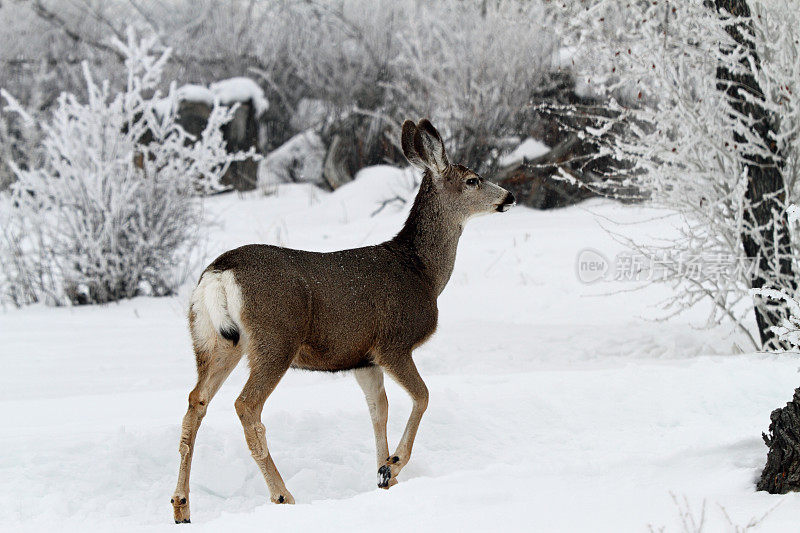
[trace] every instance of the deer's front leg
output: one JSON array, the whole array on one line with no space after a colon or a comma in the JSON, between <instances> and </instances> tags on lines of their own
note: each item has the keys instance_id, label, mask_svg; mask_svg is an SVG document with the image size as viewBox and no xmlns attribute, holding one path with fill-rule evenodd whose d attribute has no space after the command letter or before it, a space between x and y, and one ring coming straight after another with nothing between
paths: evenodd
<instances>
[{"instance_id":1,"label":"deer's front leg","mask_svg":"<svg viewBox=\"0 0 800 533\"><path fill-rule=\"evenodd\" d=\"M379 366L372 366L356 369L353 373L364 394L368 407L374 431L378 467L382 466L389 453L387 437L388 401L385 390L383 372Z\"/></svg>"},{"instance_id":2,"label":"deer's front leg","mask_svg":"<svg viewBox=\"0 0 800 533\"><path fill-rule=\"evenodd\" d=\"M409 394L413 402L412 410L404 432L394 454L386 458L384 464L378 469L378 487L387 489L397 483L396 477L402 469L409 461L417 431L423 414L427 408L429 395L427 387L419 374L409 352L406 357L400 358L385 367L390 374Z\"/></svg>"}]
</instances>

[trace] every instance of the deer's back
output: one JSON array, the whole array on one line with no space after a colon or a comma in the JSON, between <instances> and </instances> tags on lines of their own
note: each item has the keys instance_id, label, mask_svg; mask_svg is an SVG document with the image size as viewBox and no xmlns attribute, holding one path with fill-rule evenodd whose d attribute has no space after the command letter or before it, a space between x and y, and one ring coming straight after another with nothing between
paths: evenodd
<instances>
[{"instance_id":1,"label":"deer's back","mask_svg":"<svg viewBox=\"0 0 800 533\"><path fill-rule=\"evenodd\" d=\"M318 370L341 370L367 365L382 358L406 353L428 338L436 328L437 315L436 294L418 267L385 245L381 245L327 253L301 251L266 245L249 245L224 253L208 267L212 270L231 270L242 291L242 321L245 328L266 341L285 342L288 347L300 346L293 365Z\"/></svg>"}]
</instances>

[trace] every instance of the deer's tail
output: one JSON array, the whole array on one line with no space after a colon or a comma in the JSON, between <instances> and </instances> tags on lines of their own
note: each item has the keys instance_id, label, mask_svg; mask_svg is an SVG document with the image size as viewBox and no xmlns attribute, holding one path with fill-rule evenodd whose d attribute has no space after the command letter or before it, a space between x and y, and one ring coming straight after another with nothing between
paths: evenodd
<instances>
[{"instance_id":1,"label":"deer's tail","mask_svg":"<svg viewBox=\"0 0 800 533\"><path fill-rule=\"evenodd\" d=\"M241 334L241 312L242 300L240 287L236 281L232 271L218 271L210 270L203 273L197 286L192 293L190 311L192 336L196 346L202 349L209 350L222 338L232 342L234 346L239 342Z\"/></svg>"}]
</instances>

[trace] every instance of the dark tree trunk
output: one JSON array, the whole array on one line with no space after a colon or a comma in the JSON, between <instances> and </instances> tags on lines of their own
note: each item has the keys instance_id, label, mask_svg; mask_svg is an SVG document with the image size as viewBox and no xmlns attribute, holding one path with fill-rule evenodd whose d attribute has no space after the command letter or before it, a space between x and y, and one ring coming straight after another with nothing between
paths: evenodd
<instances>
[{"instance_id":1,"label":"dark tree trunk","mask_svg":"<svg viewBox=\"0 0 800 533\"><path fill-rule=\"evenodd\" d=\"M793 400L783 408L774 410L771 415L771 422L769 428L769 435L761 434L769 449L766 466L757 485L757 489L767 491L773 494L780 494L800 490L800 387L794 391Z\"/></svg>"},{"instance_id":2,"label":"dark tree trunk","mask_svg":"<svg viewBox=\"0 0 800 533\"><path fill-rule=\"evenodd\" d=\"M748 181L745 197L747 206L744 215L745 228L740 237L746 254L755 264L750 271L750 288L768 287L787 290L791 293L796 288L790 252L790 239L786 208L786 190L783 175L783 160L771 134L777 131L777 122L759 102L763 102L763 94L753 73L738 74L730 71L725 65L717 67L717 87L728 95L731 108L738 116L747 117L753 121L751 127L771 154L767 157L746 152L742 154L747 171ZM755 314L763 349L790 348L779 341L769 327L781 324L787 314L786 305L782 302L769 301L755 297ZM741 61L746 70L750 68L750 60L757 70L760 61L750 36L750 26L746 21L728 27L728 33L747 53ZM737 17L749 18L751 14L746 0L715 0L716 10L725 11ZM746 139L738 133L733 134L734 150L745 145ZM752 101L746 101L742 96L743 91L751 96ZM732 53L723 47L722 54Z\"/></svg>"}]
</instances>

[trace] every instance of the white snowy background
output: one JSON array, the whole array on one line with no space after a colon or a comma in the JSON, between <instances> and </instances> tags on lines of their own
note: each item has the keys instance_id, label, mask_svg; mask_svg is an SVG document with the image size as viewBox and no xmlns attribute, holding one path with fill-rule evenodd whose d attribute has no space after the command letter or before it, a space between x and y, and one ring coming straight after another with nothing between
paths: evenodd
<instances>
[{"instance_id":1,"label":"white snowy background","mask_svg":"<svg viewBox=\"0 0 800 533\"><path fill-rule=\"evenodd\" d=\"M64 279L36 284L38 275L112 262L123 275L131 270L104 245L94 232L116 205L119 229L129 230L180 275L184 261L194 266L174 297L138 297L106 305L0 307L0 531L266 531L642 531L689 532L798 531L800 496L755 491L768 451L760 436L800 383L800 355L754 352L748 336L702 304L665 319L664 302L695 302L680 279L654 284L608 279L583 284L578 275L578 257L631 252L610 233L618 231L633 243L713 252L721 240L741 256L744 177L737 154L717 146L735 131L719 108L715 70L721 57L719 20L701 0L660 3L479 1L398 2L394 0L292 1L33 0L0 2L0 145L0 290L32 281L41 293L11 301L22 304L64 289ZM248 375L242 361L214 398L198 434L191 474L191 525L173 525L171 498L178 473L180 425L196 375L186 316L190 292L204 267L224 250L255 242L323 252L378 243L400 230L415 192L411 171L391 166L367 166L334 193L294 180L293 174L324 186L322 171L332 132L343 131L345 145L366 148L358 167L374 164L392 124L428 115L445 135L454 162L496 169L548 154L547 127L529 115L541 90L584 98L643 99L641 120L654 124L621 151L640 165L630 175L655 201L630 205L596 198L549 212L522 207L470 221L462 237L453 277L439 300L439 331L414 356L432 395L409 462L390 491L377 489L372 426L361 390L351 375L290 371L267 401L263 415L271 454L298 505L272 505L232 406ZM209 104L251 100L260 122L261 182L257 191L197 197L192 171L215 183L222 155L219 137L182 165L165 148L143 163L165 184L189 185L172 204L160 194L107 197L142 184L132 159L134 132L120 136L125 117L99 100L53 122L61 91L74 94L76 108L89 93L117 96L126 79L138 105L158 95L152 106L162 118L184 97ZM752 3L765 109L782 120L776 136L787 150L787 200L800 205L800 72L797 43L798 12L790 0ZM135 28L164 59L146 92L125 73L124 58L148 59L113 47ZM756 335L751 293L726 279L707 293L747 329ZM411 409L408 396L388 379L390 449L394 449ZM81 220L72 202L99 216L77 240L59 224ZM177 154L188 148L179 135L165 145ZM613 132L609 125L579 132L580 138ZM130 222L135 213L153 215L140 228ZM79 279L78 289L103 273L101 268ZM78 135L103 133L109 147ZM711 153L735 156L718 166ZM158 221L175 213L174 228ZM23 121L22 106L35 116Z\"/></svg>"},{"instance_id":2,"label":"white snowy background","mask_svg":"<svg viewBox=\"0 0 800 533\"><path fill-rule=\"evenodd\" d=\"M138 298L111 305L55 308L38 305L0 312L0 530L149 531L190 527L194 531L245 530L302 531L741 531L767 513L757 531L796 530L800 499L797 495L775 496L753 489L768 451L759 436L767 427L771 410L784 404L798 384L798 356L738 352L746 343L727 326L703 331L691 327L705 316L704 310L659 322L653 306L670 292L667 286L653 285L636 292L628 281L581 284L576 274L576 257L588 246L611 258L621 249L602 227L644 221L627 229L644 238L667 235L678 222L662 211L593 199L574 207L544 212L521 208L471 221L463 234L452 279L439 300L440 320L437 334L414 355L432 396L410 462L389 492L377 488L371 422L359 387L349 375L290 371L267 402L263 416L271 452L298 505L270 505L265 484L249 453L232 405L248 374L243 361L213 400L199 433L191 477L192 526L174 526L169 501L177 475L180 422L196 377L186 321L187 302L196 274L184 285L178 297ZM397 193L411 195L409 174L391 167L372 167L332 194L307 185L280 185L275 195L226 195L205 200L210 220L206 262L227 249L255 241L323 251L376 243L392 236L403 224L406 209L393 205L370 217L381 201ZM397 442L411 406L405 392L388 383L390 448Z\"/></svg>"}]
</instances>

